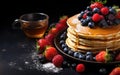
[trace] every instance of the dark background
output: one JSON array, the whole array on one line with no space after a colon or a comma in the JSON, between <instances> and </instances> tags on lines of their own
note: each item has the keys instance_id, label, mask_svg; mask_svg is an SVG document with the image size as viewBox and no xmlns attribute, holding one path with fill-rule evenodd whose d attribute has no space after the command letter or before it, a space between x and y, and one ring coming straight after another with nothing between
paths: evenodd
<instances>
[{"instance_id":1,"label":"dark background","mask_svg":"<svg viewBox=\"0 0 120 75\"><path fill-rule=\"evenodd\" d=\"M36 75L50 75L45 72L31 70L27 70L20 72L22 71L14 71L17 69L11 69L8 64L12 61L15 62L17 67L21 66L24 67L24 59L27 60L26 57L27 56L28 56L30 52L31 54L30 50L31 50L35 47L31 47L34 43L35 45L35 41L30 39L26 38L22 31L18 30L14 30L10 29L13 27L11 25L15 19L19 18L22 14L38 12L42 12L48 14L50 18L49 21L50 19L49 23L57 22L60 17L64 15L68 15L69 17L74 15L78 13L82 10L84 10L89 4L90 6L90 0L13 0L15 1L9 0L5 0L0 2L0 38L0 75ZM57 74L57 75L81 75L70 69L65 69L59 74ZM110 6L115 5L120 5L120 4L119 0L108 0L108 1L106 5ZM84 74L80 74L83 75L102 75L92 71L94 72L87 72ZM2 69L4 74L1 74ZM51 74L52 75L56 75L56 74Z\"/></svg>"},{"instance_id":2,"label":"dark background","mask_svg":"<svg viewBox=\"0 0 120 75\"><path fill-rule=\"evenodd\" d=\"M11 25L11 23L15 20L13 19L19 18L22 14L29 13L39 12L43 12L49 15L50 17L50 23L56 21L57 21L60 16L65 15L71 16L80 12L80 11L85 9L86 7L86 6L90 5L90 1L92 0L14 0L16 1L8 0L10 1L5 0L1 2L0 5L0 19L2 23L2 25L0 25L0 27L12 26ZM109 6L116 5L120 5L120 4L119 0L108 0L107 4L105 5L111 5Z\"/></svg>"}]
</instances>

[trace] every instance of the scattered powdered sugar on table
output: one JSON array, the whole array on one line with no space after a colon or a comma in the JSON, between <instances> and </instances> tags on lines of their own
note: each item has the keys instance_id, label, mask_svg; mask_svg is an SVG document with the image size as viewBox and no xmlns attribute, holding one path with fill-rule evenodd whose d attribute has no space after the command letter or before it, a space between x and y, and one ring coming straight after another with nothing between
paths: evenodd
<instances>
[{"instance_id":1,"label":"scattered powdered sugar on table","mask_svg":"<svg viewBox=\"0 0 120 75\"><path fill-rule=\"evenodd\" d=\"M8 64L9 66L18 70L22 71L23 70L30 69L34 69L35 71L35 69L39 71L40 69L40 71L44 71L50 73L59 73L62 69L63 71L63 68L59 68L54 65L54 64L50 62L44 63L45 64L40 63L37 52L33 51L28 54L24 54L20 56L22 57L20 57L15 60L10 61Z\"/></svg>"}]
</instances>

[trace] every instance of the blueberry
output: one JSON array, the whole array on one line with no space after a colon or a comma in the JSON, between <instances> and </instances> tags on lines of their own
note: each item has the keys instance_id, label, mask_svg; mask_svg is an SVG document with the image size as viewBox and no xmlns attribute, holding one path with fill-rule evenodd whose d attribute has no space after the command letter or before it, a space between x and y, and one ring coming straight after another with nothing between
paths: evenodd
<instances>
[{"instance_id":1,"label":"blueberry","mask_svg":"<svg viewBox=\"0 0 120 75\"><path fill-rule=\"evenodd\" d=\"M79 20L82 19L84 12L82 11L78 17Z\"/></svg>"},{"instance_id":2,"label":"blueberry","mask_svg":"<svg viewBox=\"0 0 120 75\"><path fill-rule=\"evenodd\" d=\"M105 75L107 74L107 72L106 68L100 68L99 71L100 74Z\"/></svg>"},{"instance_id":3,"label":"blueberry","mask_svg":"<svg viewBox=\"0 0 120 75\"><path fill-rule=\"evenodd\" d=\"M64 44L66 42L64 40L60 40L60 44Z\"/></svg>"},{"instance_id":4,"label":"blueberry","mask_svg":"<svg viewBox=\"0 0 120 75\"><path fill-rule=\"evenodd\" d=\"M112 8L111 9L110 7L109 12L114 15L116 14L116 10Z\"/></svg>"},{"instance_id":5,"label":"blueberry","mask_svg":"<svg viewBox=\"0 0 120 75\"><path fill-rule=\"evenodd\" d=\"M106 22L110 25L114 25L113 21L109 20Z\"/></svg>"},{"instance_id":6,"label":"blueberry","mask_svg":"<svg viewBox=\"0 0 120 75\"><path fill-rule=\"evenodd\" d=\"M96 27L95 26L94 22L89 22L88 25L88 27L92 28Z\"/></svg>"},{"instance_id":7,"label":"blueberry","mask_svg":"<svg viewBox=\"0 0 120 75\"><path fill-rule=\"evenodd\" d=\"M87 61L92 61L93 60L93 56L91 55L87 55L86 58Z\"/></svg>"},{"instance_id":8,"label":"blueberry","mask_svg":"<svg viewBox=\"0 0 120 75\"><path fill-rule=\"evenodd\" d=\"M75 69L77 64L76 63L72 63L71 66L74 70Z\"/></svg>"},{"instance_id":9,"label":"blueberry","mask_svg":"<svg viewBox=\"0 0 120 75\"><path fill-rule=\"evenodd\" d=\"M85 55L83 54L79 54L79 59L85 59Z\"/></svg>"},{"instance_id":10,"label":"blueberry","mask_svg":"<svg viewBox=\"0 0 120 75\"><path fill-rule=\"evenodd\" d=\"M85 55L92 55L93 53L89 51L85 53L87 54Z\"/></svg>"},{"instance_id":11,"label":"blueberry","mask_svg":"<svg viewBox=\"0 0 120 75\"><path fill-rule=\"evenodd\" d=\"M100 11L100 9L98 8L94 8L93 11L95 13L99 13Z\"/></svg>"},{"instance_id":12,"label":"blueberry","mask_svg":"<svg viewBox=\"0 0 120 75\"><path fill-rule=\"evenodd\" d=\"M70 50L68 52L69 55L73 56L74 52Z\"/></svg>"},{"instance_id":13,"label":"blueberry","mask_svg":"<svg viewBox=\"0 0 120 75\"><path fill-rule=\"evenodd\" d=\"M74 55L73 56L77 58L79 57L79 52L74 52Z\"/></svg>"},{"instance_id":14,"label":"blueberry","mask_svg":"<svg viewBox=\"0 0 120 75\"><path fill-rule=\"evenodd\" d=\"M93 12L92 11L88 11L87 14L87 16L92 16L93 14Z\"/></svg>"},{"instance_id":15,"label":"blueberry","mask_svg":"<svg viewBox=\"0 0 120 75\"><path fill-rule=\"evenodd\" d=\"M60 39L65 39L65 35L63 33L60 37Z\"/></svg>"},{"instance_id":16,"label":"blueberry","mask_svg":"<svg viewBox=\"0 0 120 75\"><path fill-rule=\"evenodd\" d=\"M116 17L112 14L109 14L108 17L108 19L113 21L115 18Z\"/></svg>"},{"instance_id":17,"label":"blueberry","mask_svg":"<svg viewBox=\"0 0 120 75\"><path fill-rule=\"evenodd\" d=\"M82 23L82 26L87 26L87 20L84 20L80 23Z\"/></svg>"},{"instance_id":18,"label":"blueberry","mask_svg":"<svg viewBox=\"0 0 120 75\"><path fill-rule=\"evenodd\" d=\"M91 20L93 19L89 16L87 16L87 20L86 18L87 22L93 21Z\"/></svg>"},{"instance_id":19,"label":"blueberry","mask_svg":"<svg viewBox=\"0 0 120 75\"><path fill-rule=\"evenodd\" d=\"M109 26L105 19L102 19L99 23L100 26L104 28L108 27Z\"/></svg>"},{"instance_id":20,"label":"blueberry","mask_svg":"<svg viewBox=\"0 0 120 75\"><path fill-rule=\"evenodd\" d=\"M120 24L120 19L115 19L115 23L118 24Z\"/></svg>"},{"instance_id":21,"label":"blueberry","mask_svg":"<svg viewBox=\"0 0 120 75\"><path fill-rule=\"evenodd\" d=\"M89 7L91 6L87 6L87 8L85 8L89 11L91 11L93 10Z\"/></svg>"},{"instance_id":22,"label":"blueberry","mask_svg":"<svg viewBox=\"0 0 120 75\"><path fill-rule=\"evenodd\" d=\"M66 53L68 52L68 48L66 47L62 50Z\"/></svg>"},{"instance_id":23,"label":"blueberry","mask_svg":"<svg viewBox=\"0 0 120 75\"><path fill-rule=\"evenodd\" d=\"M63 61L62 66L63 68L68 67L68 62L67 61Z\"/></svg>"},{"instance_id":24,"label":"blueberry","mask_svg":"<svg viewBox=\"0 0 120 75\"><path fill-rule=\"evenodd\" d=\"M63 48L67 47L68 46L64 43L60 46Z\"/></svg>"},{"instance_id":25,"label":"blueberry","mask_svg":"<svg viewBox=\"0 0 120 75\"><path fill-rule=\"evenodd\" d=\"M40 54L42 55L39 55L39 59L40 63L45 63L47 61L44 55Z\"/></svg>"}]
</instances>

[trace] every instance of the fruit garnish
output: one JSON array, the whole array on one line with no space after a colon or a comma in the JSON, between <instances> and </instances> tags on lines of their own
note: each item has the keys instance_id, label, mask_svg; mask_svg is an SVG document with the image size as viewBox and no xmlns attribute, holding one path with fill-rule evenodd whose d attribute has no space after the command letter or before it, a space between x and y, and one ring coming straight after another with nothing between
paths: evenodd
<instances>
[{"instance_id":1,"label":"fruit garnish","mask_svg":"<svg viewBox=\"0 0 120 75\"><path fill-rule=\"evenodd\" d=\"M109 53L109 49L106 49L105 62L108 63L112 61L113 59L112 54Z\"/></svg>"},{"instance_id":2,"label":"fruit garnish","mask_svg":"<svg viewBox=\"0 0 120 75\"><path fill-rule=\"evenodd\" d=\"M115 67L110 73L109 75L120 75L120 67Z\"/></svg>"},{"instance_id":3,"label":"fruit garnish","mask_svg":"<svg viewBox=\"0 0 120 75\"><path fill-rule=\"evenodd\" d=\"M104 4L108 1L107 0L101 1L103 0L96 0L91 2L93 3L91 5L86 7L86 10L80 12L79 16L78 17L79 21L80 21L82 26L87 26L91 28L99 27L104 28L110 27L113 28L110 26L119 25L120 23L120 12L118 12L120 9L118 8L108 6L107 8Z\"/></svg>"},{"instance_id":4,"label":"fruit garnish","mask_svg":"<svg viewBox=\"0 0 120 75\"><path fill-rule=\"evenodd\" d=\"M101 51L97 54L96 53L95 60L98 62L108 63L111 62L113 59L111 54L110 54L108 49Z\"/></svg>"}]
</instances>

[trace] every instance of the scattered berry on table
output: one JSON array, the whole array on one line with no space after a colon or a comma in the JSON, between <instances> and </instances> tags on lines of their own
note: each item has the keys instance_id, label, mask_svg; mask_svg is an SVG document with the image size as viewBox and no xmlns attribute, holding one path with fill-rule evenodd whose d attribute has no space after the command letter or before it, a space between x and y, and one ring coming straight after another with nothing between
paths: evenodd
<instances>
[{"instance_id":1,"label":"scattered berry on table","mask_svg":"<svg viewBox=\"0 0 120 75\"><path fill-rule=\"evenodd\" d=\"M81 64L77 64L76 68L76 72L79 72L80 73L85 71L85 65L80 63Z\"/></svg>"},{"instance_id":2,"label":"scattered berry on table","mask_svg":"<svg viewBox=\"0 0 120 75\"><path fill-rule=\"evenodd\" d=\"M52 63L57 67L61 67L64 60L63 56L59 54L57 55L55 55L52 60Z\"/></svg>"}]
</instances>

